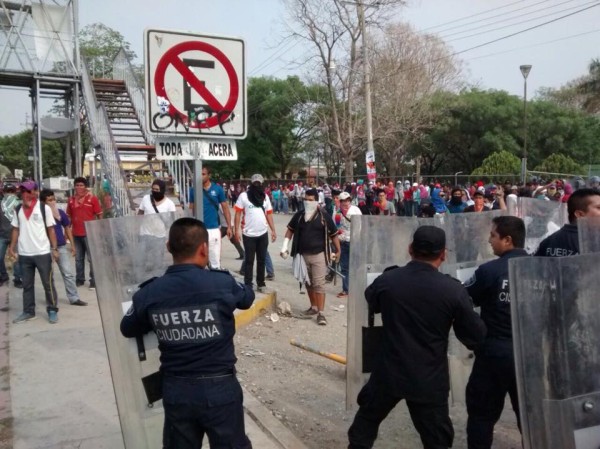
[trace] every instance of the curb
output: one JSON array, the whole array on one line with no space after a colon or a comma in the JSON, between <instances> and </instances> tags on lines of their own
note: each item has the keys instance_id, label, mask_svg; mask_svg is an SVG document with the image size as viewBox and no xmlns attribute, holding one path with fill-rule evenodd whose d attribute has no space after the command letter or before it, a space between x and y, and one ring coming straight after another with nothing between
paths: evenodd
<instances>
[{"instance_id":1,"label":"curb","mask_svg":"<svg viewBox=\"0 0 600 449\"><path fill-rule=\"evenodd\" d=\"M241 310L237 309L234 313L236 330L247 325L256 319L265 310L272 308L276 303L276 293L274 291L262 294L256 298L254 302L250 308L246 310Z\"/></svg>"},{"instance_id":2,"label":"curb","mask_svg":"<svg viewBox=\"0 0 600 449\"><path fill-rule=\"evenodd\" d=\"M283 449L308 449L305 445L288 429L261 403L242 386L244 398L244 409L249 416L253 419L255 423Z\"/></svg>"},{"instance_id":3,"label":"curb","mask_svg":"<svg viewBox=\"0 0 600 449\"><path fill-rule=\"evenodd\" d=\"M13 447L12 422L12 414L10 384L9 351L9 309L8 304L10 287L1 287L0 290L0 449L8 449Z\"/></svg>"}]
</instances>

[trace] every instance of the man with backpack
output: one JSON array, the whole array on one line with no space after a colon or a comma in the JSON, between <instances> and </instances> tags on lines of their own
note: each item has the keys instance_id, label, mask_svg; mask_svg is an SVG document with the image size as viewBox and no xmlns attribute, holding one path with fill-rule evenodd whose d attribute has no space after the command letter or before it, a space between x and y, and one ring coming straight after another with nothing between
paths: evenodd
<instances>
[{"instance_id":1,"label":"man with backpack","mask_svg":"<svg viewBox=\"0 0 600 449\"><path fill-rule=\"evenodd\" d=\"M50 208L37 199L38 187L34 181L25 181L20 186L23 204L15 210L12 222L13 227L9 252L10 257L16 258L18 253L23 276L23 312L12 322L16 324L36 319L35 308L35 290L34 281L36 268L40 276L45 293L49 323L54 324L58 322L57 295L53 278L52 259L58 260L58 250L56 237L54 229L55 221Z\"/></svg>"}]
</instances>

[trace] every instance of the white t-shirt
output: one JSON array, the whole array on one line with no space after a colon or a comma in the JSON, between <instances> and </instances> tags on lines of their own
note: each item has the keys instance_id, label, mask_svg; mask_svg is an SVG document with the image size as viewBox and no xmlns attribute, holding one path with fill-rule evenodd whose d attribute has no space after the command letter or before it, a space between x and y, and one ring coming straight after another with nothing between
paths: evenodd
<instances>
[{"instance_id":1,"label":"white t-shirt","mask_svg":"<svg viewBox=\"0 0 600 449\"><path fill-rule=\"evenodd\" d=\"M158 217L144 217L140 227L140 235L148 235L159 238L163 238L166 237L166 227L162 220ZM156 212L152 204L150 195L145 195L139 207L139 210L144 212L144 216L149 215L156 215ZM166 197L160 204L155 203L159 213L175 212L176 208L173 201Z\"/></svg>"},{"instance_id":2,"label":"white t-shirt","mask_svg":"<svg viewBox=\"0 0 600 449\"><path fill-rule=\"evenodd\" d=\"M362 215L361 210L357 206L351 205L345 215L345 217L341 214L341 210L336 212L335 220L337 221L338 217L338 213L340 222L338 226L339 234L338 236L340 240L346 242L350 242L351 218L352 215Z\"/></svg>"},{"instance_id":3,"label":"white t-shirt","mask_svg":"<svg viewBox=\"0 0 600 449\"><path fill-rule=\"evenodd\" d=\"M11 224L14 228L19 228L18 247L18 254L24 256L35 256L48 254L51 250L50 242L47 233L46 228L55 226L55 221L52 212L49 206L45 205L45 226L43 222L40 207L41 201L37 200L31 215L27 220L24 210L24 205L20 208L19 213L14 215Z\"/></svg>"},{"instance_id":4,"label":"white t-shirt","mask_svg":"<svg viewBox=\"0 0 600 449\"><path fill-rule=\"evenodd\" d=\"M254 206L249 200L246 192L242 192L239 197L234 207L235 210L244 214L242 225L242 234L248 237L259 237L266 233L269 229L266 214L272 214L272 206L268 196L266 194L263 204L263 208Z\"/></svg>"}]
</instances>

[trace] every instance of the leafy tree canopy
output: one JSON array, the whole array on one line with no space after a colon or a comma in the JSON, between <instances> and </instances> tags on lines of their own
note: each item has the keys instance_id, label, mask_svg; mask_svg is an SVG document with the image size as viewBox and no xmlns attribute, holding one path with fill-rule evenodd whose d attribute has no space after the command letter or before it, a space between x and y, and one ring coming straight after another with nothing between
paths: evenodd
<instances>
[{"instance_id":1,"label":"leafy tree canopy","mask_svg":"<svg viewBox=\"0 0 600 449\"><path fill-rule=\"evenodd\" d=\"M521 162L518 157L507 151L503 150L491 154L484 159L482 165L473 171L472 175L481 176L508 175L516 175L520 173L521 167Z\"/></svg>"},{"instance_id":2,"label":"leafy tree canopy","mask_svg":"<svg viewBox=\"0 0 600 449\"><path fill-rule=\"evenodd\" d=\"M539 165L535 169L535 171L576 175L581 175L585 174L584 168L570 157L560 153L556 153L549 156Z\"/></svg>"},{"instance_id":3,"label":"leafy tree canopy","mask_svg":"<svg viewBox=\"0 0 600 449\"><path fill-rule=\"evenodd\" d=\"M34 178L33 162L28 160L33 140L32 130L27 130L17 134L0 137L0 156L4 165L13 173L15 169L22 169L25 178ZM43 175L44 178L64 175L64 152L59 142L54 140L42 140L42 149Z\"/></svg>"},{"instance_id":4,"label":"leafy tree canopy","mask_svg":"<svg viewBox=\"0 0 600 449\"><path fill-rule=\"evenodd\" d=\"M80 52L87 65L90 72L94 77L103 78L112 78L112 61L122 47L131 61L135 60L137 57L136 53L131 49L131 44L127 41L121 33L101 23L95 23L86 26L80 30L79 35Z\"/></svg>"}]
</instances>

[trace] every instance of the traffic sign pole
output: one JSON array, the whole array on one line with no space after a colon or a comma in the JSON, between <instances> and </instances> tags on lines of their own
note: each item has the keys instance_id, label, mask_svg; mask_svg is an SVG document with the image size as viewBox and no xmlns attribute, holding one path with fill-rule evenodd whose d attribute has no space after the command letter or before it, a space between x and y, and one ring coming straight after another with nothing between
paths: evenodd
<instances>
[{"instance_id":1,"label":"traffic sign pole","mask_svg":"<svg viewBox=\"0 0 600 449\"><path fill-rule=\"evenodd\" d=\"M202 170L202 160L195 160L193 174L194 172L194 197L195 205L194 210L195 214L194 214L197 219L204 222L203 207L203 193Z\"/></svg>"}]
</instances>

